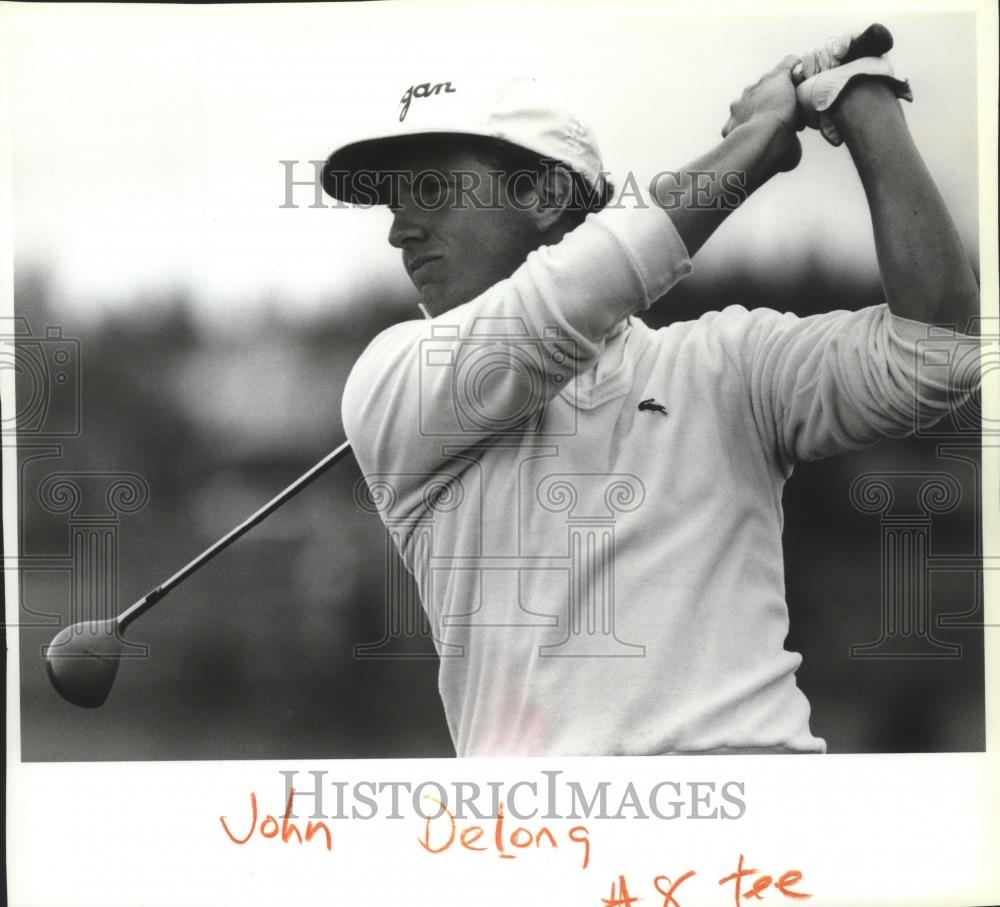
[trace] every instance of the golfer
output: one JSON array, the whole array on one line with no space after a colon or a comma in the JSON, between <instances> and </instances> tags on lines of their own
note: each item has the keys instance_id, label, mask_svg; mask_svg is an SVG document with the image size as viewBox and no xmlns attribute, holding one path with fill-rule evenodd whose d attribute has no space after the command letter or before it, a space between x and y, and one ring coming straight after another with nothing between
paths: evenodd
<instances>
[{"instance_id":1,"label":"golfer","mask_svg":"<svg viewBox=\"0 0 1000 907\"><path fill-rule=\"evenodd\" d=\"M949 214L910 136L900 101L911 94L883 57L839 65L844 44L833 40L806 58L787 57L733 102L721 142L683 170L666 170L651 181L649 204L615 204L592 132L529 78L478 85L460 78L400 86L402 98L385 107L385 132L336 150L327 161L324 188L339 199L391 208L390 242L401 254L426 317L397 324L376 337L354 366L343 396L343 423L372 494L418 586L441 659L439 687L456 751L462 756L824 752L825 743L810 732L810 704L795 683L800 656L783 648L788 628L782 564L782 489L795 464L912 433L917 413L932 421L971 388L953 387L919 364L915 346L931 324L957 327L956 343L978 312L978 286ZM849 151L868 197L885 300L881 306L805 317L736 305L654 331L638 316L653 304L670 307L670 288L692 271L691 257L748 195L800 162L799 130L809 124Z\"/></svg>"}]
</instances>

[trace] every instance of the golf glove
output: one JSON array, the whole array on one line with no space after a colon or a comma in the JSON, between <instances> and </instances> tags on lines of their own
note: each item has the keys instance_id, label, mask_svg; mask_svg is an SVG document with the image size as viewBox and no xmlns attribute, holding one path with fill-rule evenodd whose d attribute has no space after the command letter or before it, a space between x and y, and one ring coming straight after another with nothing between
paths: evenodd
<instances>
[{"instance_id":1,"label":"golf glove","mask_svg":"<svg viewBox=\"0 0 1000 907\"><path fill-rule=\"evenodd\" d=\"M913 98L908 81L896 78L891 64L886 57L865 57L840 66L834 61L839 58L832 50L842 47L844 53L849 40L845 43L843 38L828 40L824 52L816 51L803 58L803 73L808 76L796 89L799 110L806 124L811 127L817 128L828 142L835 146L842 144L842 140L828 112L850 81L859 76L882 78L889 82L898 97L912 102ZM825 69L815 69L826 62L831 66ZM837 42L831 50L831 42Z\"/></svg>"}]
</instances>

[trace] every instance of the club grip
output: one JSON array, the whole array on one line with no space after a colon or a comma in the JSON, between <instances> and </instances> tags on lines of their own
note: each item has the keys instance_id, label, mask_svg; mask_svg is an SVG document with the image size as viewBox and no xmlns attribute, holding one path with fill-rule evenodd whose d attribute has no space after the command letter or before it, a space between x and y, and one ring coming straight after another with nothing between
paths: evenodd
<instances>
[{"instance_id":1,"label":"club grip","mask_svg":"<svg viewBox=\"0 0 1000 907\"><path fill-rule=\"evenodd\" d=\"M871 25L855 38L851 42L841 64L848 63L864 57L880 56L891 50L893 46L893 39L891 34L885 26L877 23Z\"/></svg>"}]
</instances>

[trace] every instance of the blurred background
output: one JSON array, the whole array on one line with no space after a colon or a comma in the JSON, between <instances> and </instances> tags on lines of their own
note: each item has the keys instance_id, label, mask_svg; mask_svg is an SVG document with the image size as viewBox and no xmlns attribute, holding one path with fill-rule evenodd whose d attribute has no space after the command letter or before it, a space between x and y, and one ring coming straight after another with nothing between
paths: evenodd
<instances>
[{"instance_id":1,"label":"blurred background","mask_svg":"<svg viewBox=\"0 0 1000 907\"><path fill-rule=\"evenodd\" d=\"M70 553L68 517L44 506L44 479L53 474L134 474L149 489L146 505L117 518L115 586L120 609L157 585L341 442L340 394L351 365L377 331L415 314L415 296L386 237L388 212L317 206L306 180L333 146L365 134L376 113L395 110L407 85L475 70L502 58L510 71L534 72L563 88L594 127L617 184L631 171L642 188L654 172L681 165L715 143L730 101L778 59L842 31L882 20L896 35L895 65L917 95L906 117L978 266L977 144L974 19L969 15L869 16L862 22L822 16L693 19L656 13L646 5L612 15L590 6L571 20L552 8L487 13L380 2L277 10L169 7L44 8L18 11L12 22L14 310L46 365L63 346L73 356L49 408L19 440L20 551L34 565L22 575L21 744L25 761L413 757L452 754L436 687L436 661L428 639L407 659L358 660L353 646L381 639L385 626L386 542L381 522L355 505L356 465L348 459L197 574L129 630L129 639L149 646L149 658L125 660L107 704L93 712L65 704L48 685L40 650L69 616L75 590L62 564ZM798 680L813 705L812 729L835 752L964 751L984 748L983 630L950 626L935 631L942 641L962 646L960 658L852 659L849 647L878 639L881 625L881 532L878 516L857 512L848 494L855 477L874 471L949 473L962 490L957 508L932 520L932 553L974 556L979 550L976 437L963 436L960 456L943 456L938 438L887 442L860 454L798 467L785 492L786 582L792 630L786 647L804 654ZM734 303L807 313L877 304L880 292L867 207L847 153L808 134L802 167L761 190L697 255L694 274L647 314L654 327ZM934 617L976 609L977 583L972 573L937 574L929 592ZM2 344L19 325L7 319Z\"/></svg>"}]
</instances>

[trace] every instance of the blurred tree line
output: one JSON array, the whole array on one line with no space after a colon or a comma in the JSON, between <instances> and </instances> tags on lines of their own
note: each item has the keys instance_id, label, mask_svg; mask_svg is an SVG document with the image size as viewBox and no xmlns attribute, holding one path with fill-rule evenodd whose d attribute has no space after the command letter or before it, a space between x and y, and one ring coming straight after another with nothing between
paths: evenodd
<instances>
[{"instance_id":1,"label":"blurred tree line","mask_svg":"<svg viewBox=\"0 0 1000 907\"><path fill-rule=\"evenodd\" d=\"M384 632L386 539L379 519L354 505L359 469L348 459L185 583L128 630L128 638L149 646L149 657L124 661L111 696L101 710L85 711L62 702L48 684L40 650L69 616L71 591L65 571L30 569L22 576L21 711L23 759L32 760L107 760L415 757L453 754L437 692L436 659L428 639L407 659L355 659L354 644L379 641ZM38 485L51 472L135 473L149 485L149 503L119 520L116 612L140 597L264 503L341 441L340 394L351 365L377 331L413 313L413 300L372 291L345 314L335 306L308 319L287 317L278 306L225 329L197 315L198 300L184 293L164 293L94 319L78 319L58 306L44 270L21 269L16 275L15 306L37 337L54 324L80 343L81 432L44 457L33 437L21 437L21 554L57 557L68 553L67 516L50 514L39 502ZM936 632L963 647L961 658L922 660L851 659L850 645L876 640L880 629L880 531L877 517L857 512L848 497L852 480L867 471L893 470L949 471L962 486L962 504L933 523L934 552L973 553L977 512L974 469L939 458L934 441L911 439L884 443L862 453L798 467L785 492L786 582L792 629L786 646L804 654L798 680L813 705L812 728L834 752L979 750L984 747L983 630L953 628ZM654 327L734 303L808 313L880 302L878 287L859 278L831 276L818 264L788 277L752 269L689 279L644 318ZM975 600L975 580L956 576L931 589L934 614L966 611Z\"/></svg>"}]
</instances>

